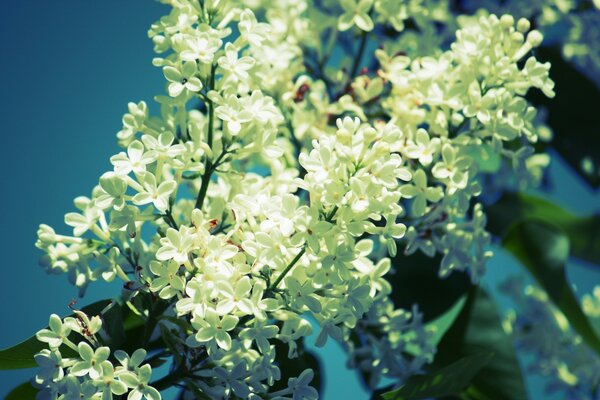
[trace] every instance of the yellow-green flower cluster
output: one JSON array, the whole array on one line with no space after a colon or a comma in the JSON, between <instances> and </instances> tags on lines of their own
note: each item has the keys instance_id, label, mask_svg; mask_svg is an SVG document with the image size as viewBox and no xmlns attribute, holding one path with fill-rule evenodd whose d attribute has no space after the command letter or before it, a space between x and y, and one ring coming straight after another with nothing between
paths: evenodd
<instances>
[{"instance_id":1,"label":"yellow-green flower cluster","mask_svg":"<svg viewBox=\"0 0 600 400\"><path fill-rule=\"evenodd\" d=\"M429 12L415 2L398 2L389 13L387 0L325 1L318 5L306 0L280 1L167 0L173 11L153 24L149 32L159 56L152 61L165 75L165 94L156 97L161 115L150 116L145 102L130 103L117 136L123 151L111 157L112 170L102 175L91 196L75 199L77 211L64 216L74 235L59 235L49 226L41 225L37 245L46 252L42 262L49 272L65 272L82 293L92 281L122 279L128 291L123 300L132 306L137 293L149 294L164 309L163 329L184 326L175 339L180 352L173 360L189 373L176 377L213 398L317 398L310 368L288 380L287 388L271 389L282 375L275 361L275 342L285 342L289 359L301 354L304 338L312 333L311 319L318 324L317 345L322 346L329 337L345 344L351 354L351 364L371 373L373 386L383 374L403 379L423 369L435 352L418 310L394 309L386 276L399 247L406 253L442 254L440 277L464 269L478 283L490 254L485 214L475 198L481 193L480 172L496 172L508 164L519 181L534 181L540 170L532 167L532 144L538 140L535 110L523 97L531 87L554 96L547 65L529 54L543 39L526 21L492 15L466 21L448 50L438 49L425 58L399 53L394 38L379 37L375 25L391 25L398 34L409 17L429 27L446 14L436 8ZM148 384L149 371L137 369L124 373L105 364L110 349L80 344L78 348L82 361L59 363L80 384L98 391L97 376L115 376L109 393L121 395L126 387L135 389L128 398L159 398ZM357 33L361 40L350 67L342 60L336 67L330 57L336 50L336 37ZM75 395L63 385L64 372L54 371L39 381L53 393ZM375 68L358 70L364 53L372 54ZM135 309L142 316L155 321L149 310ZM371 41L382 41L379 50L369 49ZM425 34L411 39L431 44ZM95 357L102 360L91 367L84 363ZM498 164L490 167L481 150ZM136 353L137 366L146 356ZM48 359L59 355L43 352Z\"/></svg>"}]
</instances>

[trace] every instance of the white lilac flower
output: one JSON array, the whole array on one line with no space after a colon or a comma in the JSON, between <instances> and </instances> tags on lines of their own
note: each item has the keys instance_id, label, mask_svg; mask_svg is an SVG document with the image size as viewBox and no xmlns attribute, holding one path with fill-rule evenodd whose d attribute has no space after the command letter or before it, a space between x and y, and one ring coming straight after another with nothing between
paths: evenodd
<instances>
[{"instance_id":1,"label":"white lilac flower","mask_svg":"<svg viewBox=\"0 0 600 400\"><path fill-rule=\"evenodd\" d=\"M554 306L544 291L537 287L524 284L523 279L517 278L511 278L502 283L501 290L512 299L515 309L508 313L504 322L505 330L512 335L518 350L529 353L532 358L528 366L531 372L545 376L547 380L547 388L562 392L566 397L580 399L593 398L593 393L600 379L599 369L600 362L593 352L572 328L563 313ZM589 304L590 294L586 294L583 299L585 313L590 311ZM592 310L588 316L594 321L598 321Z\"/></svg>"},{"instance_id":2,"label":"white lilac flower","mask_svg":"<svg viewBox=\"0 0 600 400\"><path fill-rule=\"evenodd\" d=\"M127 175L132 171L137 174L145 173L147 165L155 161L155 153L152 151L144 151L144 147L142 143L136 140L131 143L127 148L127 153L121 152L118 154L111 157L111 163L113 164L115 173L122 176Z\"/></svg>"},{"instance_id":3,"label":"white lilac flower","mask_svg":"<svg viewBox=\"0 0 600 400\"><path fill-rule=\"evenodd\" d=\"M61 353L57 350L51 351L47 349L44 349L34 356L36 362L40 368L36 376L36 380L39 382L52 381L60 381L64 375L64 366Z\"/></svg>"},{"instance_id":4,"label":"white lilac flower","mask_svg":"<svg viewBox=\"0 0 600 400\"><path fill-rule=\"evenodd\" d=\"M110 349L107 347L101 347L95 350L90 345L85 342L80 342L78 346L79 354L81 358L81 361L76 362L70 370L70 373L76 376L83 376L89 374L91 379L98 379L102 374L102 363L107 360L110 354Z\"/></svg>"},{"instance_id":5,"label":"white lilac flower","mask_svg":"<svg viewBox=\"0 0 600 400\"><path fill-rule=\"evenodd\" d=\"M235 95L229 95L223 100L222 104L217 107L215 111L217 117L226 122L227 128L232 135L236 135L239 134L244 124L250 121L252 117L252 115L250 111L244 108L244 106L240 99Z\"/></svg>"},{"instance_id":6,"label":"white lilac flower","mask_svg":"<svg viewBox=\"0 0 600 400\"><path fill-rule=\"evenodd\" d=\"M106 361L101 364L102 372L101 376L95 380L96 388L102 392L102 400L113 400L113 395L121 395L127 392L127 386L121 381L117 379L115 375L115 371L113 365L108 361Z\"/></svg>"},{"instance_id":7,"label":"white lilac flower","mask_svg":"<svg viewBox=\"0 0 600 400\"><path fill-rule=\"evenodd\" d=\"M144 399L149 400L161 400L160 392L148 384L151 376L151 367L147 364L138 369L135 373L130 371L122 372L119 376L119 380L127 386L127 387L132 389L127 396L128 400L140 400Z\"/></svg>"},{"instance_id":8,"label":"white lilac flower","mask_svg":"<svg viewBox=\"0 0 600 400\"><path fill-rule=\"evenodd\" d=\"M174 260L172 259L167 262L150 261L150 270L156 277L152 279L152 282L149 289L154 292L159 292L159 297L163 299L169 299L184 291L185 283L185 278L178 274L181 265Z\"/></svg>"},{"instance_id":9,"label":"white lilac flower","mask_svg":"<svg viewBox=\"0 0 600 400\"><path fill-rule=\"evenodd\" d=\"M177 230L170 228L168 229L165 237L161 239L161 246L156 253L156 258L160 261L174 260L176 263L181 264L188 261L188 253L192 248L194 242L194 238L188 234L192 229L182 226Z\"/></svg>"},{"instance_id":10,"label":"white lilac flower","mask_svg":"<svg viewBox=\"0 0 600 400\"><path fill-rule=\"evenodd\" d=\"M253 12L249 9L245 9L241 14L238 26L241 36L253 46L260 47L263 42L266 38L270 30L270 26L267 24L258 22Z\"/></svg>"},{"instance_id":11,"label":"white lilac flower","mask_svg":"<svg viewBox=\"0 0 600 400\"><path fill-rule=\"evenodd\" d=\"M255 342L259 350L263 354L268 354L271 349L271 345L269 340L275 337L279 331L279 328L275 325L258 325L258 324L253 327L243 329L240 333L240 337L248 343L245 347L250 348L252 342Z\"/></svg>"},{"instance_id":12,"label":"white lilac flower","mask_svg":"<svg viewBox=\"0 0 600 400\"><path fill-rule=\"evenodd\" d=\"M80 236L89 230L94 228L101 216L101 212L98 208L91 206L93 207L87 207L84 211L83 209L83 214L73 212L65 215L65 224L66 224L74 228L73 231L74 236Z\"/></svg>"},{"instance_id":13,"label":"white lilac flower","mask_svg":"<svg viewBox=\"0 0 600 400\"><path fill-rule=\"evenodd\" d=\"M234 368L230 370L220 367L218 367L212 370L206 370L200 371L199 375L217 379L224 388L225 396L231 396L232 392L236 397L243 398L248 398L250 393L250 389L245 381L249 374L248 368L246 363L240 362Z\"/></svg>"},{"instance_id":14,"label":"white lilac flower","mask_svg":"<svg viewBox=\"0 0 600 400\"><path fill-rule=\"evenodd\" d=\"M68 340L68 337L71 331L71 326L73 326L73 321L69 322L63 324L63 322L59 316L55 314L52 314L49 319L49 329L43 329L36 333L37 340L47 343L51 349L56 349L60 347L63 343L63 341Z\"/></svg>"},{"instance_id":15,"label":"white lilac flower","mask_svg":"<svg viewBox=\"0 0 600 400\"><path fill-rule=\"evenodd\" d=\"M219 315L226 315L231 313L235 308L244 314L253 314L253 306L249 296L252 287L252 283L249 277L244 276L233 285L227 281L221 281L217 283L217 289L221 298L222 298L216 306L216 310Z\"/></svg>"},{"instance_id":16,"label":"white lilac flower","mask_svg":"<svg viewBox=\"0 0 600 400\"><path fill-rule=\"evenodd\" d=\"M112 172L107 172L100 177L100 186L104 193L96 197L96 205L103 209L113 207L118 210L123 209L126 203L125 195L128 187L127 183L118 175Z\"/></svg>"},{"instance_id":17,"label":"white lilac flower","mask_svg":"<svg viewBox=\"0 0 600 400\"><path fill-rule=\"evenodd\" d=\"M373 4L373 0L341 0L340 4L345 12L338 18L338 28L341 32L349 29L355 25L360 29L364 31L371 31L374 26L372 19L369 15L369 11Z\"/></svg>"},{"instance_id":18,"label":"white lilac flower","mask_svg":"<svg viewBox=\"0 0 600 400\"><path fill-rule=\"evenodd\" d=\"M86 381L82 383L79 379L72 375L68 375L62 383L62 387L60 390L63 394L62 399L67 400L79 400L83 398L87 399L91 399L98 395L98 389L93 381ZM112 393L107 395L107 398L112 395Z\"/></svg>"},{"instance_id":19,"label":"white lilac flower","mask_svg":"<svg viewBox=\"0 0 600 400\"><path fill-rule=\"evenodd\" d=\"M414 216L419 217L425 214L427 206L427 202L435 203L441 200L443 196L443 191L438 187L429 187L427 184L427 178L425 172L422 170L418 170L413 176L414 185L408 184L404 185L399 189L404 197L413 199L411 211Z\"/></svg>"},{"instance_id":20,"label":"white lilac flower","mask_svg":"<svg viewBox=\"0 0 600 400\"><path fill-rule=\"evenodd\" d=\"M186 61L178 68L170 66L165 66L163 69L163 73L168 82L170 82L168 86L168 92L171 97L177 97L186 90L192 93L199 92L203 86L201 80L196 76L197 70L196 63L193 61Z\"/></svg>"},{"instance_id":21,"label":"white lilac flower","mask_svg":"<svg viewBox=\"0 0 600 400\"><path fill-rule=\"evenodd\" d=\"M414 159L418 159L423 166L427 166L431 164L434 156L438 154L441 146L440 138L435 137L431 139L429 135L424 129L418 129L416 133L414 143L409 143L404 150L404 154L408 157Z\"/></svg>"},{"instance_id":22,"label":"white lilac flower","mask_svg":"<svg viewBox=\"0 0 600 400\"><path fill-rule=\"evenodd\" d=\"M244 81L249 78L248 71L254 66L255 62L253 58L247 56L239 57L239 50L231 43L227 43L225 46L225 54L218 59L218 63L228 76L236 82Z\"/></svg>"},{"instance_id":23,"label":"white lilac flower","mask_svg":"<svg viewBox=\"0 0 600 400\"><path fill-rule=\"evenodd\" d=\"M151 172L147 172L142 175L141 180L143 190L140 191L133 197L132 202L137 205L143 205L151 203L153 204L155 208L161 212L165 212L169 207L169 198L177 188L177 183L172 180L166 180L157 185L156 177Z\"/></svg>"},{"instance_id":24,"label":"white lilac flower","mask_svg":"<svg viewBox=\"0 0 600 400\"><path fill-rule=\"evenodd\" d=\"M206 31L207 32L200 32L194 35L189 35L184 39L185 43L185 49L180 54L181 59L191 64L196 65L195 61L198 60L205 64L210 64L213 60L215 54L222 44L220 39L210 32Z\"/></svg>"},{"instance_id":25,"label":"white lilac flower","mask_svg":"<svg viewBox=\"0 0 600 400\"><path fill-rule=\"evenodd\" d=\"M232 343L231 335L228 332L234 329L239 321L238 317L230 315L226 315L221 318L213 309L207 309L204 317L194 316L191 321L192 325L197 333L188 339L188 342L193 345L195 340L195 342L202 343L214 341L219 347L225 350L230 350Z\"/></svg>"},{"instance_id":26,"label":"white lilac flower","mask_svg":"<svg viewBox=\"0 0 600 400\"><path fill-rule=\"evenodd\" d=\"M121 350L114 351L114 355L124 369L125 370L134 372L137 371L146 357L147 353L146 349L137 349L130 356L125 352Z\"/></svg>"}]
</instances>

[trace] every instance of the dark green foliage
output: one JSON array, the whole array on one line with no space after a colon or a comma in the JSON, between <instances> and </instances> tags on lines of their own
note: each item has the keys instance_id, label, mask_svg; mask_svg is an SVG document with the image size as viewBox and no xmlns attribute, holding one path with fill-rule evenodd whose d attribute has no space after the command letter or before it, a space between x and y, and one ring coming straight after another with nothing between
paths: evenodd
<instances>
[{"instance_id":1,"label":"dark green foliage","mask_svg":"<svg viewBox=\"0 0 600 400\"><path fill-rule=\"evenodd\" d=\"M583 217L577 216L555 204L536 196L512 193L507 193L495 204L487 208L488 220L488 229L493 233L499 236L504 235L510 226L518 221L527 220L541 220L558 228L568 237L570 244L570 255L592 263L600 265L600 215L596 214Z\"/></svg>"},{"instance_id":2,"label":"dark green foliage","mask_svg":"<svg viewBox=\"0 0 600 400\"><path fill-rule=\"evenodd\" d=\"M403 386L396 390L382 394L383 400L394 400L425 399L451 395L457 395L463 391L469 384L473 378L489 361L492 356L490 353L468 355L449 365L431 373L424 375L417 375L410 377Z\"/></svg>"},{"instance_id":3,"label":"dark green foliage","mask_svg":"<svg viewBox=\"0 0 600 400\"><path fill-rule=\"evenodd\" d=\"M573 329L580 335L587 345L600 354L600 340L589 321L581 309L578 301L569 286L565 272L565 264L569 256L569 237L557 227L540 220L526 220L518 223L509 229L503 241L504 247L517 257L547 293L552 302L561 310L570 323Z\"/></svg>"},{"instance_id":4,"label":"dark green foliage","mask_svg":"<svg viewBox=\"0 0 600 400\"><path fill-rule=\"evenodd\" d=\"M457 360L473 354L491 354L490 358L485 365L474 377L465 394L466 398L481 399L527 399L520 368L511 339L503 330L495 303L482 288L471 287L465 306L453 325L440 342L434 365L439 366L447 365Z\"/></svg>"},{"instance_id":5,"label":"dark green foliage","mask_svg":"<svg viewBox=\"0 0 600 400\"><path fill-rule=\"evenodd\" d=\"M5 400L34 400L38 390L34 388L29 382L25 382L12 390L5 398Z\"/></svg>"}]
</instances>

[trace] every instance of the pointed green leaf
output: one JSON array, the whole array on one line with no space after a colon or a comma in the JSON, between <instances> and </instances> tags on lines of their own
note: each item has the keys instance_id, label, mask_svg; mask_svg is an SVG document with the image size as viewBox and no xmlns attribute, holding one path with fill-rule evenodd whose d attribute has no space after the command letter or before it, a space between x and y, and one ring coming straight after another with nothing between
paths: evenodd
<instances>
[{"instance_id":1,"label":"pointed green leaf","mask_svg":"<svg viewBox=\"0 0 600 400\"><path fill-rule=\"evenodd\" d=\"M441 316L433 320L426 324L428 328L432 329L433 333L432 342L437 344L441 341L443 337L453 324L465 305L466 301L466 296L463 296L448 310Z\"/></svg>"},{"instance_id":2,"label":"pointed green leaf","mask_svg":"<svg viewBox=\"0 0 600 400\"><path fill-rule=\"evenodd\" d=\"M475 375L491 360L492 353L481 353L467 356L438 370L425 375L416 375L409 378L403 386L396 390L386 393L382 396L384 400L402 400L423 399L454 395L458 395L469 385Z\"/></svg>"},{"instance_id":3,"label":"pointed green leaf","mask_svg":"<svg viewBox=\"0 0 600 400\"><path fill-rule=\"evenodd\" d=\"M577 299L569 286L565 272L565 264L569 255L569 238L559 228L542 221L531 220L517 223L509 229L503 241L503 246L518 258L547 293L552 302L561 310L575 331L580 335L587 345L600 354L600 340L590 322L582 310Z\"/></svg>"},{"instance_id":4,"label":"pointed green leaf","mask_svg":"<svg viewBox=\"0 0 600 400\"><path fill-rule=\"evenodd\" d=\"M163 324L158 323L161 332L161 336L165 344L167 349L172 353L177 365L179 365L184 362L184 360L179 349L177 345L178 337L172 332Z\"/></svg>"},{"instance_id":5,"label":"pointed green leaf","mask_svg":"<svg viewBox=\"0 0 600 400\"><path fill-rule=\"evenodd\" d=\"M570 243L570 254L583 260L600 265L600 215L597 214L585 217L577 216L555 204L539 197L531 195L507 193L495 204L487 208L488 220L488 229L493 233L500 236L504 235L510 226L519 221L535 219L549 223L562 230L568 238Z\"/></svg>"},{"instance_id":6,"label":"pointed green leaf","mask_svg":"<svg viewBox=\"0 0 600 400\"><path fill-rule=\"evenodd\" d=\"M34 360L33 356L43 349L47 347L48 344L38 341L35 335L28 339L12 347L6 349L0 350L0 370L6 370L30 368L34 367L37 365Z\"/></svg>"},{"instance_id":7,"label":"pointed green leaf","mask_svg":"<svg viewBox=\"0 0 600 400\"><path fill-rule=\"evenodd\" d=\"M439 345L434 364L440 366L447 365L457 360L472 354L492 354L485 366L476 374L466 393L477 393L477 398L482 399L507 400L527 398L520 368L511 339L502 328L495 302L480 288L472 287L463 308L455 322L442 339Z\"/></svg>"},{"instance_id":8,"label":"pointed green leaf","mask_svg":"<svg viewBox=\"0 0 600 400\"><path fill-rule=\"evenodd\" d=\"M144 318L138 315L124 303L115 303L103 316L103 328L109 336L109 340L107 344L112 348L119 348L131 352L139 347L138 338L144 327ZM132 345L131 340L137 342Z\"/></svg>"},{"instance_id":9,"label":"pointed green leaf","mask_svg":"<svg viewBox=\"0 0 600 400\"><path fill-rule=\"evenodd\" d=\"M180 328L183 333L190 334L192 331L192 327L190 323L186 320L178 318L171 316L160 316L159 319L168 321L176 325Z\"/></svg>"},{"instance_id":10,"label":"pointed green leaf","mask_svg":"<svg viewBox=\"0 0 600 400\"><path fill-rule=\"evenodd\" d=\"M426 324L427 329L432 332L431 343L437 346L445 334L450 328L460 313L466 302L466 296L463 296L450 308L442 315L431 321ZM419 347L415 347L409 344L406 349L407 352L413 355L417 356L421 351ZM368 382L368 373L365 377L365 382ZM361 343L358 340L356 344ZM352 335L350 339L353 339Z\"/></svg>"},{"instance_id":11,"label":"pointed green leaf","mask_svg":"<svg viewBox=\"0 0 600 400\"><path fill-rule=\"evenodd\" d=\"M187 380L186 384L186 388L187 390L182 391L180 395L177 399L178 400L188 398L184 395L190 393L193 395L195 399L200 400L211 400L211 398L206 394L199 389L193 382Z\"/></svg>"},{"instance_id":12,"label":"pointed green leaf","mask_svg":"<svg viewBox=\"0 0 600 400\"><path fill-rule=\"evenodd\" d=\"M122 305L116 304L108 310L103 316L103 327L110 339L109 347L117 348L121 348L126 338L124 324L124 313L131 311L128 309L124 309Z\"/></svg>"},{"instance_id":13,"label":"pointed green leaf","mask_svg":"<svg viewBox=\"0 0 600 400\"><path fill-rule=\"evenodd\" d=\"M5 398L5 400L34 400L38 391L38 390L33 387L29 382L25 382L12 390Z\"/></svg>"}]
</instances>

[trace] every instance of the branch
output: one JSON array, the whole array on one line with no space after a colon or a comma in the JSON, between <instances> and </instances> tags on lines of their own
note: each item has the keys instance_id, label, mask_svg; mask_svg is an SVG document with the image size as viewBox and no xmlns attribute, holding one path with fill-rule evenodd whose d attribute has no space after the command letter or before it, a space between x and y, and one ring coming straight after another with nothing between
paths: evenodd
<instances>
[{"instance_id":1,"label":"branch","mask_svg":"<svg viewBox=\"0 0 600 400\"><path fill-rule=\"evenodd\" d=\"M213 172L214 172L213 163L209 160L207 160L205 173L203 174L201 186L195 204L195 208L201 209L204 201L210 180ZM207 143L208 147L212 149L214 125L214 103L209 98L207 103L209 118L208 124ZM214 63L211 67L211 72L209 82L208 92L214 89L215 81L215 74L216 66Z\"/></svg>"},{"instance_id":2,"label":"branch","mask_svg":"<svg viewBox=\"0 0 600 400\"><path fill-rule=\"evenodd\" d=\"M362 30L361 38L358 50L356 55L355 55L352 67L349 73L348 79L346 83L345 87L349 87L351 84L358 71L359 66L364 54L366 48L367 38L368 32Z\"/></svg>"},{"instance_id":3,"label":"branch","mask_svg":"<svg viewBox=\"0 0 600 400\"><path fill-rule=\"evenodd\" d=\"M306 246L304 246L300 251L294 258L286 267L271 286L269 289L271 290L276 289L279 284L304 254L306 250Z\"/></svg>"},{"instance_id":4,"label":"branch","mask_svg":"<svg viewBox=\"0 0 600 400\"><path fill-rule=\"evenodd\" d=\"M295 265L304 254L306 251L306 243L300 251L294 258L286 267L278 277L269 288L269 290L273 290L277 288L277 287L281 282L284 278ZM325 221L331 222L337 211L340 208L336 205L325 218Z\"/></svg>"}]
</instances>

